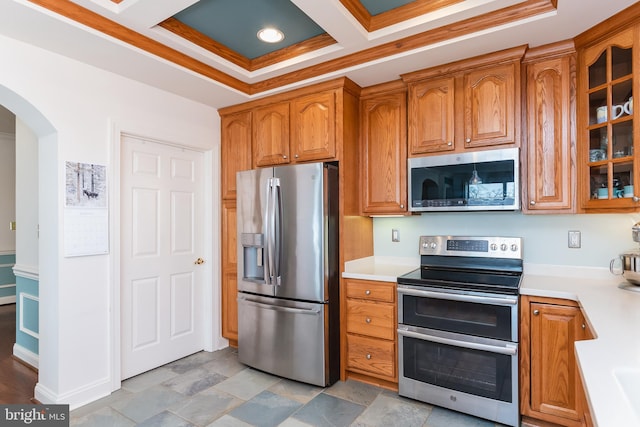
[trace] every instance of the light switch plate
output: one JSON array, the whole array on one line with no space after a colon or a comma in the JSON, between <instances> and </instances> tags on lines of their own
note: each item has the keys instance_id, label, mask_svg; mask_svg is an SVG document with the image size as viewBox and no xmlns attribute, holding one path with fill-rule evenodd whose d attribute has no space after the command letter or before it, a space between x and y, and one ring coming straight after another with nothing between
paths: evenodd
<instances>
[{"instance_id":1,"label":"light switch plate","mask_svg":"<svg viewBox=\"0 0 640 427\"><path fill-rule=\"evenodd\" d=\"M11 221L9 225L9 230L14 231L16 230L16 221Z\"/></svg>"},{"instance_id":2,"label":"light switch plate","mask_svg":"<svg viewBox=\"0 0 640 427\"><path fill-rule=\"evenodd\" d=\"M392 229L392 242L398 242L400 241L399 234L399 230L397 229Z\"/></svg>"},{"instance_id":3,"label":"light switch plate","mask_svg":"<svg viewBox=\"0 0 640 427\"><path fill-rule=\"evenodd\" d=\"M580 248L581 246L581 232L579 231L568 231L568 247L571 248Z\"/></svg>"}]
</instances>

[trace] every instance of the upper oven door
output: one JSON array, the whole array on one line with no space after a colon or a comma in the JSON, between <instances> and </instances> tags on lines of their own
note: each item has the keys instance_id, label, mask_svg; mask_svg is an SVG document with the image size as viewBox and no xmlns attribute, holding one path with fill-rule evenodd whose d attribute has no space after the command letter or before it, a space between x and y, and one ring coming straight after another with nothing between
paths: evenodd
<instances>
[{"instance_id":1,"label":"upper oven door","mask_svg":"<svg viewBox=\"0 0 640 427\"><path fill-rule=\"evenodd\" d=\"M465 293L452 293L426 287L402 285L397 286L398 298L398 323L405 325L471 335L515 342L518 341L517 321L518 311L518 296L504 295L481 296Z\"/></svg>"},{"instance_id":2,"label":"upper oven door","mask_svg":"<svg viewBox=\"0 0 640 427\"><path fill-rule=\"evenodd\" d=\"M465 153L421 157L408 159L408 187L410 195L410 205L409 210L418 212L427 211L492 210L520 210L519 187L519 148L508 148Z\"/></svg>"}]
</instances>

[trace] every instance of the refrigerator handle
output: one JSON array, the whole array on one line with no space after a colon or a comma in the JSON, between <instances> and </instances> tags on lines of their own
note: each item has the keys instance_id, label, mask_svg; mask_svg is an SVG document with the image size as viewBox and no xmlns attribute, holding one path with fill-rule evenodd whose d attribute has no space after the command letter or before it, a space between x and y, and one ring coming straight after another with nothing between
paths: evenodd
<instances>
[{"instance_id":1,"label":"refrigerator handle","mask_svg":"<svg viewBox=\"0 0 640 427\"><path fill-rule=\"evenodd\" d=\"M283 230L282 217L283 211L281 187L279 178L273 178L273 192L274 202L272 207L274 216L273 228L274 240L274 275L274 284L280 286L281 284L281 263L283 259L282 252Z\"/></svg>"},{"instance_id":2,"label":"refrigerator handle","mask_svg":"<svg viewBox=\"0 0 640 427\"><path fill-rule=\"evenodd\" d=\"M272 220L271 220L273 208L272 207L272 187L271 178L267 180L265 204L264 225L264 253L263 255L265 260L264 267L264 278L265 284L270 285L272 284L273 269L272 250L272 237L273 233L272 228Z\"/></svg>"}]
</instances>

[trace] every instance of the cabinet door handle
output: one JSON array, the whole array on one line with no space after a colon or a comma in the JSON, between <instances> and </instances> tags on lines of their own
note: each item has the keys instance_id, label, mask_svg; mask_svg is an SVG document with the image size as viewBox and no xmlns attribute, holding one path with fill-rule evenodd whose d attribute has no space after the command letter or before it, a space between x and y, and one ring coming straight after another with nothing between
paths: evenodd
<instances>
[{"instance_id":1,"label":"cabinet door handle","mask_svg":"<svg viewBox=\"0 0 640 427\"><path fill-rule=\"evenodd\" d=\"M371 319L370 318L366 318L365 321L367 324L371 323Z\"/></svg>"},{"instance_id":2,"label":"cabinet door handle","mask_svg":"<svg viewBox=\"0 0 640 427\"><path fill-rule=\"evenodd\" d=\"M530 203L531 206L537 205L536 204L535 200L531 200Z\"/></svg>"},{"instance_id":3,"label":"cabinet door handle","mask_svg":"<svg viewBox=\"0 0 640 427\"><path fill-rule=\"evenodd\" d=\"M294 154L296 155L294 156L296 159L300 157L299 156L298 154Z\"/></svg>"},{"instance_id":4,"label":"cabinet door handle","mask_svg":"<svg viewBox=\"0 0 640 427\"><path fill-rule=\"evenodd\" d=\"M370 355L372 354L367 354L366 357L366 359L370 360L372 356Z\"/></svg>"},{"instance_id":5,"label":"cabinet door handle","mask_svg":"<svg viewBox=\"0 0 640 427\"><path fill-rule=\"evenodd\" d=\"M447 146L452 146L453 145L452 141L448 141L450 142L447 142Z\"/></svg>"},{"instance_id":6,"label":"cabinet door handle","mask_svg":"<svg viewBox=\"0 0 640 427\"><path fill-rule=\"evenodd\" d=\"M283 159L287 159L287 156L285 155L283 155Z\"/></svg>"},{"instance_id":7,"label":"cabinet door handle","mask_svg":"<svg viewBox=\"0 0 640 427\"><path fill-rule=\"evenodd\" d=\"M466 143L470 143L471 141L471 139L470 138L466 138L465 142L466 140Z\"/></svg>"},{"instance_id":8,"label":"cabinet door handle","mask_svg":"<svg viewBox=\"0 0 640 427\"><path fill-rule=\"evenodd\" d=\"M586 329L586 325L583 323L581 326L583 330Z\"/></svg>"},{"instance_id":9,"label":"cabinet door handle","mask_svg":"<svg viewBox=\"0 0 640 427\"><path fill-rule=\"evenodd\" d=\"M403 209L404 209L404 204L400 204L400 208Z\"/></svg>"},{"instance_id":10,"label":"cabinet door handle","mask_svg":"<svg viewBox=\"0 0 640 427\"><path fill-rule=\"evenodd\" d=\"M371 293L371 291L369 290L365 290L365 295L370 295Z\"/></svg>"},{"instance_id":11,"label":"cabinet door handle","mask_svg":"<svg viewBox=\"0 0 640 427\"><path fill-rule=\"evenodd\" d=\"M538 311L537 309L533 311L533 315L537 315L535 316L539 315L540 311L539 313L539 309Z\"/></svg>"}]
</instances>

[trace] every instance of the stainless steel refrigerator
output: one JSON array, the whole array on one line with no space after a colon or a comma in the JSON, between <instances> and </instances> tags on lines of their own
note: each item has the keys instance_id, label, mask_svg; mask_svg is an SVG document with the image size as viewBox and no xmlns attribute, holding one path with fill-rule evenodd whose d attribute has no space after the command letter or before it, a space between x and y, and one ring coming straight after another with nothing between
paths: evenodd
<instances>
[{"instance_id":1,"label":"stainless steel refrigerator","mask_svg":"<svg viewBox=\"0 0 640 427\"><path fill-rule=\"evenodd\" d=\"M283 377L320 386L330 385L339 378L339 333L338 168L336 164L311 163L237 172L238 310L238 353L240 362L260 370Z\"/></svg>"}]
</instances>

